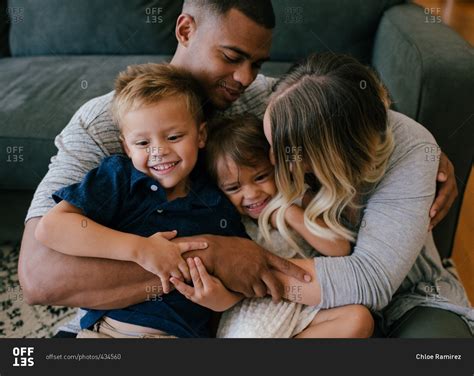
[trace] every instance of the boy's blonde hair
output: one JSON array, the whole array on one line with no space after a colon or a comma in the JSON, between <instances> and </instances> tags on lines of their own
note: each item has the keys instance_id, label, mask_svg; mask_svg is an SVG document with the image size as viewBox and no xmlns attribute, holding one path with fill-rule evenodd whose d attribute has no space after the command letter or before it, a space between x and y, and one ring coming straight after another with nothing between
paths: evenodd
<instances>
[{"instance_id":1,"label":"boy's blonde hair","mask_svg":"<svg viewBox=\"0 0 474 376\"><path fill-rule=\"evenodd\" d=\"M160 100L177 96L185 99L188 110L196 120L196 124L201 124L204 120L204 94L198 81L189 73L181 69L168 64L161 64L149 63L147 64L128 66L126 70L120 73L116 79L115 84L115 94L112 102L111 109L112 116L116 124L122 129L123 116L128 112L136 110L142 107L157 104Z\"/></svg>"}]
</instances>

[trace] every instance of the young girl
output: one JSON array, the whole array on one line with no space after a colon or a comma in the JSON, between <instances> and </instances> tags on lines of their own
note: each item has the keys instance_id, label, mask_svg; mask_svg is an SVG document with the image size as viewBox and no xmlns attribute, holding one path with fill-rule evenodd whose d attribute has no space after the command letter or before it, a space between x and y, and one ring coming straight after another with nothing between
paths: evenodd
<instances>
[{"instance_id":1,"label":"young girl","mask_svg":"<svg viewBox=\"0 0 474 376\"><path fill-rule=\"evenodd\" d=\"M350 254L350 245L348 241L339 237L328 239L313 235L305 226L303 218L305 205L312 195L310 191L295 201L287 210L283 219L291 228L290 232L281 233L274 229L270 232L270 239L265 240L260 231L257 222L263 210L277 194L274 177L274 169L269 158L270 147L265 139L262 122L251 114L228 119L219 119L209 124L209 133L206 154L209 173L240 213L247 232L258 244L285 258L311 258L319 255L332 256L344 256ZM241 301L223 313L217 335L219 337L275 338L306 337L367 337L372 334L373 322L370 312L364 306L352 305L321 312L317 307L302 304L309 299L299 282L287 280L281 275L285 285L287 301L273 303L270 297L246 299L236 298L234 302ZM199 287L202 283L196 280L194 291L189 286L182 291L183 283L177 281L176 288L196 302L206 306L209 293ZM200 279L216 281L201 268L197 268L190 274L200 275ZM271 222L275 228L281 226L277 219L275 211ZM323 227L325 222L318 220Z\"/></svg>"}]
</instances>

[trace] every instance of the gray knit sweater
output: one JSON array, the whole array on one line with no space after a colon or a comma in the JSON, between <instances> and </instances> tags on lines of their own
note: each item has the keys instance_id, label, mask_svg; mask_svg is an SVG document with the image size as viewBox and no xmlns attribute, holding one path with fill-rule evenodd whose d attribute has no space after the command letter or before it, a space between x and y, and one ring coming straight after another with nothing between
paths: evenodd
<instances>
[{"instance_id":1,"label":"gray knit sweater","mask_svg":"<svg viewBox=\"0 0 474 376\"><path fill-rule=\"evenodd\" d=\"M428 212L434 198L440 151L432 135L423 127L415 121L400 113L389 111L389 122L394 131L395 145L385 176L364 199L365 204L361 220L354 230L358 233L353 252L350 256L331 258L315 258L317 276L321 285L322 299L320 308L328 308L350 304L362 304L379 313L387 328L414 306L426 306L447 309L460 315L474 332L474 310L470 306L463 288L455 276L443 267L432 237L432 232L428 232L429 220Z\"/></svg>"}]
</instances>

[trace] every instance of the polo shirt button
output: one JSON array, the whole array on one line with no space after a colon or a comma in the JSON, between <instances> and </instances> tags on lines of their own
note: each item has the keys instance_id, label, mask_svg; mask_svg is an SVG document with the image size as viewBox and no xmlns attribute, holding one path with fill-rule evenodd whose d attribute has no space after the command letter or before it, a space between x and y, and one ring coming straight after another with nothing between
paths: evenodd
<instances>
[{"instance_id":1,"label":"polo shirt button","mask_svg":"<svg viewBox=\"0 0 474 376\"><path fill-rule=\"evenodd\" d=\"M162 209L157 209L157 213L160 214L161 214L165 211Z\"/></svg>"},{"instance_id":2,"label":"polo shirt button","mask_svg":"<svg viewBox=\"0 0 474 376\"><path fill-rule=\"evenodd\" d=\"M153 191L157 191L158 189L158 187L157 186L153 184L153 185L150 186L150 189Z\"/></svg>"}]
</instances>

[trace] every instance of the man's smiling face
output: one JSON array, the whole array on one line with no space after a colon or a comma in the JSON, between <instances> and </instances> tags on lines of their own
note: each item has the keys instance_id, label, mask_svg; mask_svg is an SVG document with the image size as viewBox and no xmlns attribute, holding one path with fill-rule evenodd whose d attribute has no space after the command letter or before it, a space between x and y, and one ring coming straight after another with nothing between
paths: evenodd
<instances>
[{"instance_id":1,"label":"man's smiling face","mask_svg":"<svg viewBox=\"0 0 474 376\"><path fill-rule=\"evenodd\" d=\"M222 110L228 107L236 100L255 79L263 63L269 58L272 36L272 30L258 24L236 9L232 9L224 15L202 19L202 23L197 19L196 24L196 30L190 38L185 50L186 58L185 64L187 69L201 82L209 99L215 107Z\"/></svg>"}]
</instances>

